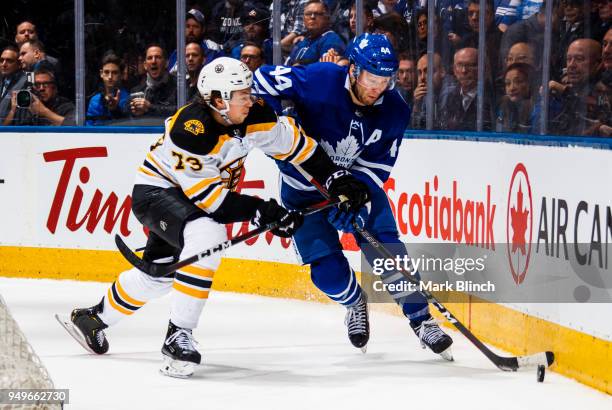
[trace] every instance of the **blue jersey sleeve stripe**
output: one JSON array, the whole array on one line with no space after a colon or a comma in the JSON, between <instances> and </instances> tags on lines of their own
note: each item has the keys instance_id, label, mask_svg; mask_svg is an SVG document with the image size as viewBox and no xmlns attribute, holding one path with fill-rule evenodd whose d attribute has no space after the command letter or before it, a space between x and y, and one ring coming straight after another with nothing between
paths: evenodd
<instances>
[{"instance_id":1,"label":"blue jersey sleeve stripe","mask_svg":"<svg viewBox=\"0 0 612 410\"><path fill-rule=\"evenodd\" d=\"M255 72L255 76L257 80L257 83L269 94L273 96L278 96L279 94L267 81L261 73L259 69Z\"/></svg>"},{"instance_id":2,"label":"blue jersey sleeve stripe","mask_svg":"<svg viewBox=\"0 0 612 410\"><path fill-rule=\"evenodd\" d=\"M369 176L378 186L382 187L383 185L383 181L371 170L369 168L357 166L352 166L351 170L355 170L363 173Z\"/></svg>"},{"instance_id":3,"label":"blue jersey sleeve stripe","mask_svg":"<svg viewBox=\"0 0 612 410\"><path fill-rule=\"evenodd\" d=\"M390 173L392 171L393 167L388 165L366 161L361 158L356 158L356 162L366 167L380 169L382 170Z\"/></svg>"}]
</instances>

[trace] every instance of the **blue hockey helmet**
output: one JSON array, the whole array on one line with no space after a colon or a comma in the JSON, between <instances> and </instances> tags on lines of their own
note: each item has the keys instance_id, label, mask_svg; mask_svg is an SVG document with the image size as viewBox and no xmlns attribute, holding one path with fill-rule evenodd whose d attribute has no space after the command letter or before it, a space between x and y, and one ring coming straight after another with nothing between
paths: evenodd
<instances>
[{"instance_id":1,"label":"blue hockey helmet","mask_svg":"<svg viewBox=\"0 0 612 410\"><path fill-rule=\"evenodd\" d=\"M363 33L354 39L349 55L349 61L355 65L358 71L363 69L375 75L389 77L394 76L399 67L399 63L396 55L390 42L384 34L377 34Z\"/></svg>"}]
</instances>

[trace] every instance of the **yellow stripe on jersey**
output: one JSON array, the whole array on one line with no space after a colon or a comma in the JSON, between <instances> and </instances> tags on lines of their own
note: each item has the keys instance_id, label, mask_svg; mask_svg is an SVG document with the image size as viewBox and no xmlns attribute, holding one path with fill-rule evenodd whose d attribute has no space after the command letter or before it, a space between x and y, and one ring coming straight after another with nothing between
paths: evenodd
<instances>
[{"instance_id":1,"label":"yellow stripe on jersey","mask_svg":"<svg viewBox=\"0 0 612 410\"><path fill-rule=\"evenodd\" d=\"M212 206L219 198L224 189L223 185L219 185L219 187L215 188L206 198L196 204L196 206L203 210L208 211L208 209L212 208Z\"/></svg>"},{"instance_id":2,"label":"yellow stripe on jersey","mask_svg":"<svg viewBox=\"0 0 612 410\"><path fill-rule=\"evenodd\" d=\"M218 154L223 146L227 141L231 139L231 137L227 134L223 134L218 137L218 142L208 154L209 155L213 155Z\"/></svg>"},{"instance_id":3,"label":"yellow stripe on jersey","mask_svg":"<svg viewBox=\"0 0 612 410\"><path fill-rule=\"evenodd\" d=\"M212 279L214 277L215 271L208 269L198 267L193 265L189 265L179 269L179 271L187 273L201 277L208 278Z\"/></svg>"},{"instance_id":4,"label":"yellow stripe on jersey","mask_svg":"<svg viewBox=\"0 0 612 410\"><path fill-rule=\"evenodd\" d=\"M140 301L129 296L124 290L121 286L121 285L118 279L117 281L115 281L117 291L120 297L126 302L134 306L140 307L144 305L145 303L146 302Z\"/></svg>"},{"instance_id":5,"label":"yellow stripe on jersey","mask_svg":"<svg viewBox=\"0 0 612 410\"><path fill-rule=\"evenodd\" d=\"M293 130L293 143L291 148L288 153L283 154L273 155L273 158L280 160L284 160L293 154L299 144L300 139L303 138L298 127L295 124L295 120L290 117L286 117Z\"/></svg>"},{"instance_id":6,"label":"yellow stripe on jersey","mask_svg":"<svg viewBox=\"0 0 612 410\"><path fill-rule=\"evenodd\" d=\"M276 122L270 122L266 123L262 123L247 125L246 130L246 134L252 133L254 132L269 131L278 123Z\"/></svg>"},{"instance_id":7,"label":"yellow stripe on jersey","mask_svg":"<svg viewBox=\"0 0 612 410\"><path fill-rule=\"evenodd\" d=\"M126 315L130 315L134 313L133 311L128 310L124 308L114 301L114 299L110 288L109 288L107 296L108 300L112 307L121 313L125 314Z\"/></svg>"},{"instance_id":8,"label":"yellow stripe on jersey","mask_svg":"<svg viewBox=\"0 0 612 410\"><path fill-rule=\"evenodd\" d=\"M146 159L150 161L155 167L159 172L168 178L168 180L172 181L177 185L179 185L175 178L171 175L167 173L159 163L155 160L151 154L151 152L149 152L146 157Z\"/></svg>"},{"instance_id":9,"label":"yellow stripe on jersey","mask_svg":"<svg viewBox=\"0 0 612 410\"><path fill-rule=\"evenodd\" d=\"M185 190L184 191L187 197L191 198L193 195L202 190L206 188L212 184L222 179L219 175L214 177L208 178L202 179L202 180L191 187Z\"/></svg>"},{"instance_id":10,"label":"yellow stripe on jersey","mask_svg":"<svg viewBox=\"0 0 612 410\"><path fill-rule=\"evenodd\" d=\"M168 133L171 131L174 125L180 114L184 109L190 105L191 104L187 104L182 107L172 116L168 126Z\"/></svg>"},{"instance_id":11,"label":"yellow stripe on jersey","mask_svg":"<svg viewBox=\"0 0 612 410\"><path fill-rule=\"evenodd\" d=\"M199 290L186 286L175 281L173 284L173 288L180 292L199 299L207 299L208 297L209 291L207 290Z\"/></svg>"},{"instance_id":12,"label":"yellow stripe on jersey","mask_svg":"<svg viewBox=\"0 0 612 410\"><path fill-rule=\"evenodd\" d=\"M159 179L163 178L161 176L154 173L146 169L145 167L141 166L138 169L138 171L152 177L161 178Z\"/></svg>"},{"instance_id":13,"label":"yellow stripe on jersey","mask_svg":"<svg viewBox=\"0 0 612 410\"><path fill-rule=\"evenodd\" d=\"M313 139L309 137L305 137L306 139L306 145L302 150L300 154L294 159L290 162L297 164L301 164L304 161L310 157L316 148L316 143Z\"/></svg>"}]
</instances>

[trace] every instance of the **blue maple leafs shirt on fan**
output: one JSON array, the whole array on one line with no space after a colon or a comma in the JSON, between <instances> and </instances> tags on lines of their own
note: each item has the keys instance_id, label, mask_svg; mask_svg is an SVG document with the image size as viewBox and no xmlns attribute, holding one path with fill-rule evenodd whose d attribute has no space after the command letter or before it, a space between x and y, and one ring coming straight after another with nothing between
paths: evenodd
<instances>
[{"instance_id":1,"label":"blue maple leafs shirt on fan","mask_svg":"<svg viewBox=\"0 0 612 410\"><path fill-rule=\"evenodd\" d=\"M344 215L336 210L307 217L302 228L294 236L293 241L300 263L311 265L311 277L314 284L331 299L347 307L346 322L350 340L354 346L364 349L370 336L366 305L367 299L342 251L337 231L353 232L352 222L357 222L380 242L395 244L402 249L396 223L383 187L396 162L404 132L410 121L410 108L393 86L395 74L399 64L392 46L383 34L366 34L356 37L349 47L349 67L344 67L331 63L315 63L305 66L262 66L254 74L254 92L260 95L280 113L282 99L293 101L298 119L307 134L318 142L335 164L351 172L354 176L367 184L370 191L369 213L364 207L359 213ZM436 353L443 353L453 341L439 329L431 317L426 300L420 293L398 292L390 294L401 307L421 341ZM299 209L320 201L322 197L318 190L292 165L277 162L281 175L281 200L288 209ZM376 255L364 248L364 239L356 234L357 242L372 266ZM395 272L387 278L392 283L404 282L402 275Z\"/></svg>"}]
</instances>

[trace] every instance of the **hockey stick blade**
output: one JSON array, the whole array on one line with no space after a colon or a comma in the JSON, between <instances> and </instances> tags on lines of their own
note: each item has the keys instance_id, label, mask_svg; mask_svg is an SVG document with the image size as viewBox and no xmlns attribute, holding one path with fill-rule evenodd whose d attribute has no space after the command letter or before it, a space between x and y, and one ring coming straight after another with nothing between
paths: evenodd
<instances>
[{"instance_id":1,"label":"hockey stick blade","mask_svg":"<svg viewBox=\"0 0 612 410\"><path fill-rule=\"evenodd\" d=\"M272 223L259 227L233 239L227 240L215 246L197 254L180 261L170 264L160 264L143 260L130 249L119 235L115 235L115 242L119 251L130 264L148 275L155 277L161 277L166 276L185 266L191 265L201 259L222 251L232 246L245 241L258 235L274 229L278 227L278 222L272 222ZM328 200L318 203L304 210L300 211L303 216L308 216L332 207L347 200L346 196L336 199Z\"/></svg>"}]
</instances>

